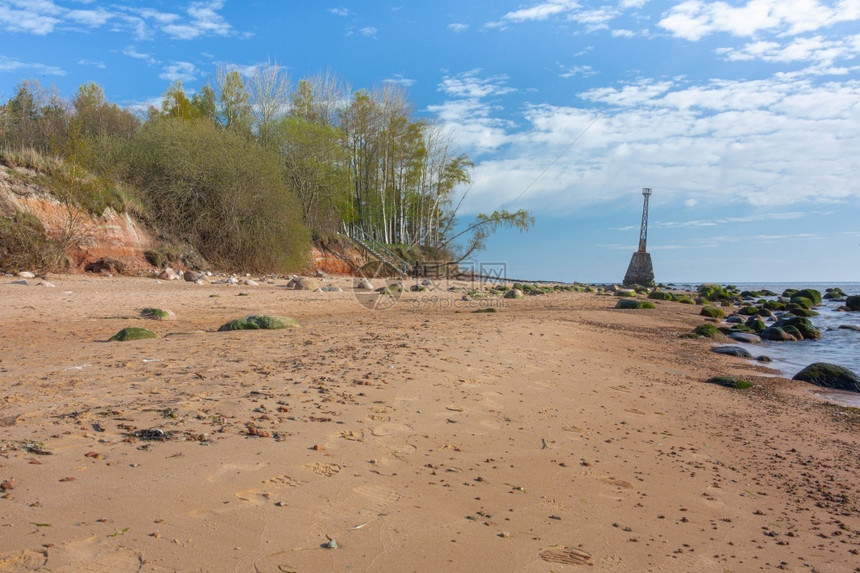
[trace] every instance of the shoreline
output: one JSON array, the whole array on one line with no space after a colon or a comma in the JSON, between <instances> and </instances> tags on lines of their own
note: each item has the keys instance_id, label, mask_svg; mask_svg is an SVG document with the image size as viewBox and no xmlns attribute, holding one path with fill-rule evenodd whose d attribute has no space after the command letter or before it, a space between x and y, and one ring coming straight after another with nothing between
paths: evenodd
<instances>
[{"instance_id":1,"label":"shoreline","mask_svg":"<svg viewBox=\"0 0 860 573\"><path fill-rule=\"evenodd\" d=\"M711 571L765 569L854 571L860 539L858 420L808 394L808 385L771 376L769 368L707 351L711 341L677 338L701 322L697 307L661 302L654 311L614 310L615 297L570 292L500 301L497 313L473 313L452 307L461 294L434 292L452 306L415 308L420 293L404 293L397 306L385 311L366 311L349 294L287 291L283 284L235 287L123 278L59 277L53 289L0 284L3 328L0 481L15 480L0 498L0 570L76 571L85 565L119 571L230 570L492 570L547 571L587 564L594 570ZM215 332L222 323L262 311L297 319L302 327L283 331ZM130 324L154 329L161 338L121 343L103 342ZM716 374L750 378L756 386L743 392L703 383ZM139 319L140 309L153 305L176 312L175 321ZM169 439L145 440L143 431L156 428ZM330 279L329 283L348 288L351 279ZM331 537L339 548L323 548Z\"/></svg>"}]
</instances>

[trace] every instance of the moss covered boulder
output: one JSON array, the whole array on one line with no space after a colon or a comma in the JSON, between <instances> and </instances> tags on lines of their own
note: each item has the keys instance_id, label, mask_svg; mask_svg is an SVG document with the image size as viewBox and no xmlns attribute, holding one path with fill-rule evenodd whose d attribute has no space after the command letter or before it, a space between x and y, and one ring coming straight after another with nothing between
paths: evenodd
<instances>
[{"instance_id":1,"label":"moss covered boulder","mask_svg":"<svg viewBox=\"0 0 860 573\"><path fill-rule=\"evenodd\" d=\"M796 341L797 338L789 334L779 327L773 326L758 333L763 340L776 341Z\"/></svg>"},{"instance_id":2,"label":"moss covered boulder","mask_svg":"<svg viewBox=\"0 0 860 573\"><path fill-rule=\"evenodd\" d=\"M838 286L833 288L827 288L825 294L823 295L823 299L830 300L841 300L845 298L846 294Z\"/></svg>"},{"instance_id":3,"label":"moss covered boulder","mask_svg":"<svg viewBox=\"0 0 860 573\"><path fill-rule=\"evenodd\" d=\"M745 349L739 346L729 345L727 346L720 346L712 347L710 350L715 353L729 355L744 358L752 358L752 355Z\"/></svg>"},{"instance_id":4,"label":"moss covered boulder","mask_svg":"<svg viewBox=\"0 0 860 573\"><path fill-rule=\"evenodd\" d=\"M744 324L753 331L758 332L763 331L767 327L764 321L757 316L753 316L748 319Z\"/></svg>"},{"instance_id":5,"label":"moss covered boulder","mask_svg":"<svg viewBox=\"0 0 860 573\"><path fill-rule=\"evenodd\" d=\"M848 369L834 364L820 362L809 365L794 376L792 380L798 380L808 382L822 387L855 392L860 392L860 376Z\"/></svg>"},{"instance_id":6,"label":"moss covered boulder","mask_svg":"<svg viewBox=\"0 0 860 573\"><path fill-rule=\"evenodd\" d=\"M791 303L787 306L786 310L792 314L799 317L812 317L817 316L820 314L814 310L808 309Z\"/></svg>"},{"instance_id":7,"label":"moss covered boulder","mask_svg":"<svg viewBox=\"0 0 860 573\"><path fill-rule=\"evenodd\" d=\"M815 306L815 302L811 299L798 295L790 299L786 307L787 310L791 310L791 308L795 307L799 307L807 309L811 309Z\"/></svg>"},{"instance_id":8,"label":"moss covered boulder","mask_svg":"<svg viewBox=\"0 0 860 573\"><path fill-rule=\"evenodd\" d=\"M730 299L731 295L719 285L710 283L702 284L698 289L699 297L708 301L713 301Z\"/></svg>"},{"instance_id":9,"label":"moss covered boulder","mask_svg":"<svg viewBox=\"0 0 860 573\"><path fill-rule=\"evenodd\" d=\"M671 293L663 291L656 291L656 290L649 293L647 297L649 299L656 300L673 301L675 296Z\"/></svg>"},{"instance_id":10,"label":"moss covered boulder","mask_svg":"<svg viewBox=\"0 0 860 573\"><path fill-rule=\"evenodd\" d=\"M654 309L655 305L648 301L643 300L625 299L619 299L615 307L617 309Z\"/></svg>"},{"instance_id":11,"label":"moss covered boulder","mask_svg":"<svg viewBox=\"0 0 860 573\"><path fill-rule=\"evenodd\" d=\"M703 337L712 338L720 338L725 335L713 324L709 323L705 323L698 326L694 329L692 334Z\"/></svg>"},{"instance_id":12,"label":"moss covered boulder","mask_svg":"<svg viewBox=\"0 0 860 573\"><path fill-rule=\"evenodd\" d=\"M743 390L751 388L754 385L750 382L736 377L728 376L719 376L707 379L705 383L716 384L725 387L735 389Z\"/></svg>"},{"instance_id":13,"label":"moss covered boulder","mask_svg":"<svg viewBox=\"0 0 860 573\"><path fill-rule=\"evenodd\" d=\"M702 316L713 318L722 318L726 315L720 307L706 306L701 309L700 314Z\"/></svg>"},{"instance_id":14,"label":"moss covered boulder","mask_svg":"<svg viewBox=\"0 0 860 573\"><path fill-rule=\"evenodd\" d=\"M246 317L228 322L220 327L218 331L251 330L282 329L297 327L299 323L292 318L264 315L251 315Z\"/></svg>"},{"instance_id":15,"label":"moss covered boulder","mask_svg":"<svg viewBox=\"0 0 860 573\"><path fill-rule=\"evenodd\" d=\"M505 299L521 299L524 295L522 290L515 288L510 289L504 296Z\"/></svg>"},{"instance_id":16,"label":"moss covered boulder","mask_svg":"<svg viewBox=\"0 0 860 573\"><path fill-rule=\"evenodd\" d=\"M784 329L789 326L791 326L797 329L805 340L816 340L822 337L821 331L813 325L809 318L794 316L788 316L780 319L775 325L776 326Z\"/></svg>"},{"instance_id":17,"label":"moss covered boulder","mask_svg":"<svg viewBox=\"0 0 860 573\"><path fill-rule=\"evenodd\" d=\"M812 301L814 305L821 304L822 302L822 294L820 291L813 289L803 289L794 294L790 299L799 298L804 298L808 299Z\"/></svg>"},{"instance_id":18,"label":"moss covered boulder","mask_svg":"<svg viewBox=\"0 0 860 573\"><path fill-rule=\"evenodd\" d=\"M143 339L159 338L158 336L154 331L139 327L126 327L110 338L109 341L127 341Z\"/></svg>"},{"instance_id":19,"label":"moss covered boulder","mask_svg":"<svg viewBox=\"0 0 860 573\"><path fill-rule=\"evenodd\" d=\"M141 312L141 317L156 320L174 320L176 317L174 313L168 310L152 307L150 308L144 308Z\"/></svg>"},{"instance_id":20,"label":"moss covered boulder","mask_svg":"<svg viewBox=\"0 0 860 573\"><path fill-rule=\"evenodd\" d=\"M860 296L848 296L845 301L845 307L850 311L860 311Z\"/></svg>"}]
</instances>

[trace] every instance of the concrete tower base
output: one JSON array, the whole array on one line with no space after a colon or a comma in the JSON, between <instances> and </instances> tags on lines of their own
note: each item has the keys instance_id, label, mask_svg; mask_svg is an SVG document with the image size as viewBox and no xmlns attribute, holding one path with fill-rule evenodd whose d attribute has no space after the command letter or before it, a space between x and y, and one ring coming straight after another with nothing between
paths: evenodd
<instances>
[{"instance_id":1,"label":"concrete tower base","mask_svg":"<svg viewBox=\"0 0 860 573\"><path fill-rule=\"evenodd\" d=\"M654 284L654 276L650 253L638 251L633 253L628 269L623 282L624 285L631 285L636 284L646 286L650 286Z\"/></svg>"}]
</instances>

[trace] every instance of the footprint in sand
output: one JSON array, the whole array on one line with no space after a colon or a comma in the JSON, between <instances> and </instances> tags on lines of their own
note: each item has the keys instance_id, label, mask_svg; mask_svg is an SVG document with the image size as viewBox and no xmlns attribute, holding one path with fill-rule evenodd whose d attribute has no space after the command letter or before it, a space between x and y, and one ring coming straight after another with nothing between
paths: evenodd
<instances>
[{"instance_id":1,"label":"footprint in sand","mask_svg":"<svg viewBox=\"0 0 860 573\"><path fill-rule=\"evenodd\" d=\"M287 475L280 475L266 480L262 483L274 485L273 486L277 487L298 487L307 483L307 482L297 479Z\"/></svg>"},{"instance_id":2,"label":"footprint in sand","mask_svg":"<svg viewBox=\"0 0 860 573\"><path fill-rule=\"evenodd\" d=\"M319 475L326 477L331 477L338 474L342 470L341 465L329 463L310 463L302 466L310 470Z\"/></svg>"},{"instance_id":3,"label":"footprint in sand","mask_svg":"<svg viewBox=\"0 0 860 573\"><path fill-rule=\"evenodd\" d=\"M44 553L27 550L20 551L0 553L0 571L16 571L37 570L47 564L47 557Z\"/></svg>"},{"instance_id":4,"label":"footprint in sand","mask_svg":"<svg viewBox=\"0 0 860 573\"><path fill-rule=\"evenodd\" d=\"M207 476L206 481L211 482L217 482L232 474L243 473L253 471L257 471L269 465L268 463L244 464L231 464L223 464L214 474Z\"/></svg>"},{"instance_id":5,"label":"footprint in sand","mask_svg":"<svg viewBox=\"0 0 860 573\"><path fill-rule=\"evenodd\" d=\"M601 481L609 485L625 489L634 489L631 483L611 476L608 476L601 478Z\"/></svg>"},{"instance_id":6,"label":"footprint in sand","mask_svg":"<svg viewBox=\"0 0 860 573\"><path fill-rule=\"evenodd\" d=\"M376 426L370 430L372 435L377 437L390 436L403 432L413 432L414 430L412 427L406 424L394 423L387 423Z\"/></svg>"},{"instance_id":7,"label":"footprint in sand","mask_svg":"<svg viewBox=\"0 0 860 573\"><path fill-rule=\"evenodd\" d=\"M393 504L400 500L401 496L397 491L387 487L379 485L364 485L354 488L354 491L370 499L373 505L373 509L380 511L388 506Z\"/></svg>"},{"instance_id":8,"label":"footprint in sand","mask_svg":"<svg viewBox=\"0 0 860 573\"><path fill-rule=\"evenodd\" d=\"M363 441L365 434L363 430L354 431L350 430L339 433L341 438L353 441Z\"/></svg>"},{"instance_id":9,"label":"footprint in sand","mask_svg":"<svg viewBox=\"0 0 860 573\"><path fill-rule=\"evenodd\" d=\"M260 506L265 505L269 502L271 494L267 492L256 489L252 489L234 493L235 496L256 506Z\"/></svg>"},{"instance_id":10,"label":"footprint in sand","mask_svg":"<svg viewBox=\"0 0 860 573\"><path fill-rule=\"evenodd\" d=\"M49 563L46 565L53 571L59 571L95 573L114 573L120 571L141 571L141 553L125 547L113 548L105 550L94 547L91 541L72 543L52 550ZM168 570L152 564L147 564L147 571L159 572ZM53 567L55 555L59 566Z\"/></svg>"}]
</instances>

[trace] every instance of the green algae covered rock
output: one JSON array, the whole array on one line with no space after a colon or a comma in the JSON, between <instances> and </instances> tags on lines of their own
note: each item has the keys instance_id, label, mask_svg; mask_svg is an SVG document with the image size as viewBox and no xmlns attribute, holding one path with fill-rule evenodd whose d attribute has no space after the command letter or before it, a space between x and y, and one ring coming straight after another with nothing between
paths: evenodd
<instances>
[{"instance_id":1,"label":"green algae covered rock","mask_svg":"<svg viewBox=\"0 0 860 573\"><path fill-rule=\"evenodd\" d=\"M820 291L813 289L804 289L799 291L789 298L791 299L798 298L805 298L811 300L814 305L821 304L823 299L822 294Z\"/></svg>"},{"instance_id":2,"label":"green algae covered rock","mask_svg":"<svg viewBox=\"0 0 860 573\"><path fill-rule=\"evenodd\" d=\"M746 380L730 376L717 376L706 380L706 383L715 384L729 388L743 390L751 388L753 384Z\"/></svg>"},{"instance_id":3,"label":"green algae covered rock","mask_svg":"<svg viewBox=\"0 0 860 573\"><path fill-rule=\"evenodd\" d=\"M701 309L700 315L712 318L722 318L725 316L724 312L721 308L717 307L710 306L706 306Z\"/></svg>"},{"instance_id":4,"label":"green algae covered rock","mask_svg":"<svg viewBox=\"0 0 860 573\"><path fill-rule=\"evenodd\" d=\"M251 315L240 319L236 319L225 324L220 327L218 331L250 330L283 329L297 327L299 323L291 318L263 315Z\"/></svg>"},{"instance_id":5,"label":"green algae covered rock","mask_svg":"<svg viewBox=\"0 0 860 573\"><path fill-rule=\"evenodd\" d=\"M860 392L860 377L852 371L848 369L834 364L820 362L809 365L793 377L793 380L799 380L811 383L822 387L855 392Z\"/></svg>"},{"instance_id":6,"label":"green algae covered rock","mask_svg":"<svg viewBox=\"0 0 860 573\"><path fill-rule=\"evenodd\" d=\"M110 338L109 341L126 341L143 339L158 338L158 336L154 331L139 327L126 327Z\"/></svg>"},{"instance_id":7,"label":"green algae covered rock","mask_svg":"<svg viewBox=\"0 0 860 573\"><path fill-rule=\"evenodd\" d=\"M657 300L674 301L675 299L674 295L671 292L659 291L656 290L649 293L647 297L649 299Z\"/></svg>"},{"instance_id":8,"label":"green algae covered rock","mask_svg":"<svg viewBox=\"0 0 860 573\"><path fill-rule=\"evenodd\" d=\"M175 319L175 314L171 311L152 307L154 308L144 308L141 312L141 317L157 320L170 320Z\"/></svg>"},{"instance_id":9,"label":"green algae covered rock","mask_svg":"<svg viewBox=\"0 0 860 573\"><path fill-rule=\"evenodd\" d=\"M695 328L692 334L703 337L712 338L719 338L724 335L720 331L714 324L708 323L704 323Z\"/></svg>"},{"instance_id":10,"label":"green algae covered rock","mask_svg":"<svg viewBox=\"0 0 860 573\"><path fill-rule=\"evenodd\" d=\"M618 300L615 308L618 309L652 309L656 308L654 304L648 301L623 298Z\"/></svg>"}]
</instances>

